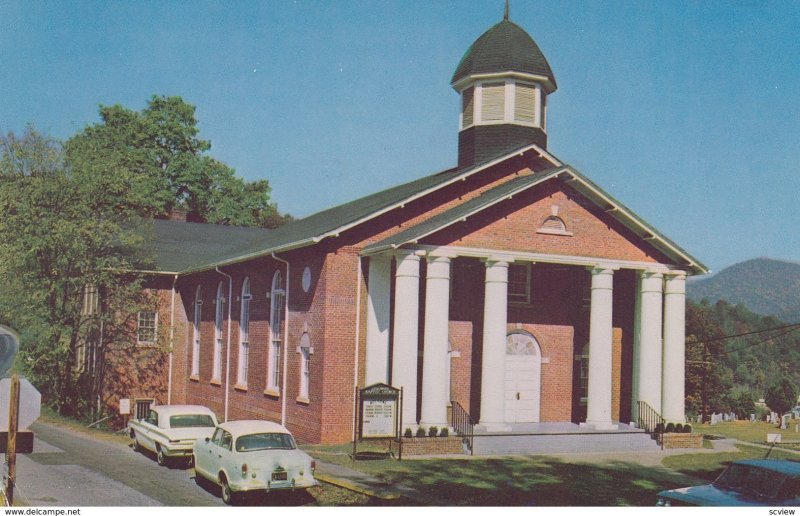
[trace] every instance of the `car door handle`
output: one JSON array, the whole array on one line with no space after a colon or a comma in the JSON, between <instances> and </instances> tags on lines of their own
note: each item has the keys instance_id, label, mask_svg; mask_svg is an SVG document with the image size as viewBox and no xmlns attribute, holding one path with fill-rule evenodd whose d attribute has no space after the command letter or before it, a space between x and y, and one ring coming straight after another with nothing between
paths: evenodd
<instances>
[{"instance_id":1,"label":"car door handle","mask_svg":"<svg viewBox=\"0 0 800 516\"><path fill-rule=\"evenodd\" d=\"M222 458L222 455L220 454L219 453L218 458Z\"/></svg>"},{"instance_id":2,"label":"car door handle","mask_svg":"<svg viewBox=\"0 0 800 516\"><path fill-rule=\"evenodd\" d=\"M516 399L519 400L520 400L520 394L518 391L516 394Z\"/></svg>"}]
</instances>

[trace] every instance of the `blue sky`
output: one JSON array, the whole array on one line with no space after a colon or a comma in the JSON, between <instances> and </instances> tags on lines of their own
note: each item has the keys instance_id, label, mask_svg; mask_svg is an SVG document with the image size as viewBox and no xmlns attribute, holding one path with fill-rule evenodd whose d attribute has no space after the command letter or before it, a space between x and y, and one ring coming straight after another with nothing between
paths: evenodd
<instances>
[{"instance_id":1,"label":"blue sky","mask_svg":"<svg viewBox=\"0 0 800 516\"><path fill-rule=\"evenodd\" d=\"M458 98L448 82L467 46L502 17L503 0L244 1L240 2L45 2L0 0L0 131L21 132L29 122L42 132L64 139L98 120L98 105L118 103L138 111L152 94L178 95L196 106L202 137L212 142L211 154L248 179L268 178L280 209L299 217L452 166L456 162ZM530 32L550 62L560 87L548 100L549 151L575 167L714 270L757 256L800 261L800 43L800 1L567 1L511 0L511 19Z\"/></svg>"}]
</instances>

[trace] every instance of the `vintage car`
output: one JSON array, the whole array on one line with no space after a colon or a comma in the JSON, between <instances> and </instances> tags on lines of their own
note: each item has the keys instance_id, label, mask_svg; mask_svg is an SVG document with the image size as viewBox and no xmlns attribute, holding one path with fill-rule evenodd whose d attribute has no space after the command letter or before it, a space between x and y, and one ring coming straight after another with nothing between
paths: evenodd
<instances>
[{"instance_id":1,"label":"vintage car","mask_svg":"<svg viewBox=\"0 0 800 516\"><path fill-rule=\"evenodd\" d=\"M762 459L737 461L729 465L712 484L663 491L658 494L657 506L800 506L800 463L786 460L772 460Z\"/></svg>"},{"instance_id":2,"label":"vintage car","mask_svg":"<svg viewBox=\"0 0 800 516\"><path fill-rule=\"evenodd\" d=\"M197 441L194 446L194 461L197 478L203 477L219 485L223 502L232 504L245 492L262 491L306 489L317 485L314 475L316 464L310 456L298 449L292 436L286 428L276 423L258 420L244 420L222 423L216 429L212 437Z\"/></svg>"},{"instance_id":3,"label":"vintage car","mask_svg":"<svg viewBox=\"0 0 800 516\"><path fill-rule=\"evenodd\" d=\"M155 453L159 465L165 465L171 458L180 458L191 459L194 444L196 440L211 436L217 424L217 420L214 412L204 406L192 405L165 405L151 407L145 419L131 421L128 426L129 434L133 441L133 448L138 451L144 449Z\"/></svg>"}]
</instances>

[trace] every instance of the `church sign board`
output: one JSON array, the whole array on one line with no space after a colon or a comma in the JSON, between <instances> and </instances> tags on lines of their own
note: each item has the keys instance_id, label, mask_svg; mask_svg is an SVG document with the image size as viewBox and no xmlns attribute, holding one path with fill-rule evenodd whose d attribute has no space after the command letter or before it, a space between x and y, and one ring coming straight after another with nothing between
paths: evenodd
<instances>
[{"instance_id":1,"label":"church sign board","mask_svg":"<svg viewBox=\"0 0 800 516\"><path fill-rule=\"evenodd\" d=\"M385 384L380 383L372 385L360 390L359 430L359 438L363 439L380 438L394 438L398 436L399 423L398 419L400 398L400 390Z\"/></svg>"}]
</instances>

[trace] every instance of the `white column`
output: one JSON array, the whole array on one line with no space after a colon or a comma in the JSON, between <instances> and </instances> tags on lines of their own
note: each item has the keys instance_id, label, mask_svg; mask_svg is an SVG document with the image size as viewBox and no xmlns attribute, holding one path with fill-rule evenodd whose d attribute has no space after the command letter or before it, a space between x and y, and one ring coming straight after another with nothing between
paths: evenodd
<instances>
[{"instance_id":1,"label":"white column","mask_svg":"<svg viewBox=\"0 0 800 516\"><path fill-rule=\"evenodd\" d=\"M447 408L449 391L448 356L450 265L450 258L429 256L427 265L425 311L421 417L420 425L426 426L447 427Z\"/></svg>"},{"instance_id":2,"label":"white column","mask_svg":"<svg viewBox=\"0 0 800 516\"><path fill-rule=\"evenodd\" d=\"M664 299L664 346L662 392L662 416L669 422L685 422L685 273L667 275Z\"/></svg>"},{"instance_id":3,"label":"white column","mask_svg":"<svg viewBox=\"0 0 800 516\"><path fill-rule=\"evenodd\" d=\"M662 345L662 296L663 276L659 273L643 271L640 275L640 305L638 370L638 400L644 401L656 412L661 413Z\"/></svg>"},{"instance_id":4,"label":"white column","mask_svg":"<svg viewBox=\"0 0 800 516\"><path fill-rule=\"evenodd\" d=\"M591 269L592 278L591 283L591 298L588 384L587 425L593 426L598 429L611 429L617 427L612 421L612 362L613 356L612 335L613 289L613 270L599 268Z\"/></svg>"},{"instance_id":5,"label":"white column","mask_svg":"<svg viewBox=\"0 0 800 516\"><path fill-rule=\"evenodd\" d=\"M490 431L504 431L510 428L504 422L504 377L507 319L508 261L490 259L486 261L482 359L480 424Z\"/></svg>"},{"instance_id":6,"label":"white column","mask_svg":"<svg viewBox=\"0 0 800 516\"><path fill-rule=\"evenodd\" d=\"M641 334L640 330L641 314L641 275L637 274L636 278L634 315L633 328L632 370L631 393L631 424L634 425L638 424L638 417L639 413L638 406L639 395L640 361L640 356Z\"/></svg>"},{"instance_id":7,"label":"white column","mask_svg":"<svg viewBox=\"0 0 800 516\"><path fill-rule=\"evenodd\" d=\"M389 338L390 316L391 258L384 255L377 255L369 258L368 300L365 384L370 385L377 383L389 383Z\"/></svg>"},{"instance_id":8,"label":"white column","mask_svg":"<svg viewBox=\"0 0 800 516\"><path fill-rule=\"evenodd\" d=\"M397 388L403 388L403 404L402 423L404 428L416 426L418 341L420 257L412 253L402 253L397 255L397 262L395 280L394 332L392 362L392 385Z\"/></svg>"}]
</instances>

